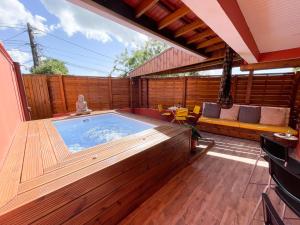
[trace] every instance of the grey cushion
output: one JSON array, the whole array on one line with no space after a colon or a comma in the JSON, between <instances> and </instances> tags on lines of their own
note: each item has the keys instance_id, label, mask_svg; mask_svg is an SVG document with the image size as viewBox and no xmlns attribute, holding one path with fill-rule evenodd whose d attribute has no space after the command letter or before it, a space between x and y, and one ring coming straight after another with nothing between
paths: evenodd
<instances>
[{"instance_id":1,"label":"grey cushion","mask_svg":"<svg viewBox=\"0 0 300 225\"><path fill-rule=\"evenodd\" d=\"M240 106L239 116L238 119L240 122L251 123L259 123L260 119L261 111L261 107L247 106Z\"/></svg>"},{"instance_id":2,"label":"grey cushion","mask_svg":"<svg viewBox=\"0 0 300 225\"><path fill-rule=\"evenodd\" d=\"M203 111L203 115L204 117L213 118L219 118L220 114L220 106L218 104L214 103L205 103L205 105Z\"/></svg>"}]
</instances>

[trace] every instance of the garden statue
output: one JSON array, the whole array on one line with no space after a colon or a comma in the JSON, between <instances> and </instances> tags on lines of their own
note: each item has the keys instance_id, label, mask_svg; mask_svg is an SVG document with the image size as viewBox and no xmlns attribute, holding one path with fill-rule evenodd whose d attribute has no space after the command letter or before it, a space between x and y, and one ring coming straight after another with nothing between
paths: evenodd
<instances>
[{"instance_id":1,"label":"garden statue","mask_svg":"<svg viewBox=\"0 0 300 225\"><path fill-rule=\"evenodd\" d=\"M87 114L91 112L93 110L88 109L87 102L85 100L83 95L78 95L78 99L76 103L76 114L78 115L83 114Z\"/></svg>"}]
</instances>

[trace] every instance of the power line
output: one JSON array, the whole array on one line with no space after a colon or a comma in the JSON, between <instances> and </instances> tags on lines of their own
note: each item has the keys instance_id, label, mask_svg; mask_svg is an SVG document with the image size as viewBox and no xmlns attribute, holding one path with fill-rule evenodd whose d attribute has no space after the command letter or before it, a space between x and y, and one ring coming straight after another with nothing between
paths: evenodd
<instances>
[{"instance_id":1,"label":"power line","mask_svg":"<svg viewBox=\"0 0 300 225\"><path fill-rule=\"evenodd\" d=\"M79 60L75 58L74 59L74 55L80 55L80 54L64 52L62 54L61 50L51 49L53 48L49 49L47 49L49 48L45 46L45 48L46 50L51 52L51 51L56 53L52 53L54 54L60 55L66 57L67 57L74 60ZM109 68L107 66L101 65L101 61L93 58L81 58L79 59L87 62L96 64L96 63L102 66L103 67ZM42 50L44 50L43 47ZM84 56L87 57L89 56ZM92 61L94 62L91 62Z\"/></svg>"},{"instance_id":2,"label":"power line","mask_svg":"<svg viewBox=\"0 0 300 225\"><path fill-rule=\"evenodd\" d=\"M27 31L25 30L22 31L4 40L3 41L3 42L8 41L24 33L25 32Z\"/></svg>"},{"instance_id":3,"label":"power line","mask_svg":"<svg viewBox=\"0 0 300 225\"><path fill-rule=\"evenodd\" d=\"M81 54L81 53L66 51L64 48L64 52L69 54L82 56L85 57L90 57L90 55ZM63 50L61 49L55 48L50 46L46 46L42 44L38 44L41 45L43 47L54 50L61 52ZM97 59L91 58L95 60Z\"/></svg>"},{"instance_id":4,"label":"power line","mask_svg":"<svg viewBox=\"0 0 300 225\"><path fill-rule=\"evenodd\" d=\"M35 28L33 28L41 32L48 34L48 35L53 37L57 39L65 42L72 45L85 50L101 56L104 57L108 58L112 60L114 60L116 59L109 56L98 52L93 50L80 45L76 43L65 39L50 33L48 33L39 29Z\"/></svg>"},{"instance_id":5,"label":"power line","mask_svg":"<svg viewBox=\"0 0 300 225\"><path fill-rule=\"evenodd\" d=\"M75 64L75 63L60 59L61 60L67 65L70 65L71 66L80 68L89 70L93 71L97 71L103 73L110 73L110 71L106 71L96 68L89 67L77 64ZM48 56L44 56L51 59L53 57Z\"/></svg>"},{"instance_id":6,"label":"power line","mask_svg":"<svg viewBox=\"0 0 300 225\"><path fill-rule=\"evenodd\" d=\"M18 28L18 29L22 28L26 28L26 26L22 26L10 25L0 24L0 27L5 28Z\"/></svg>"},{"instance_id":7,"label":"power line","mask_svg":"<svg viewBox=\"0 0 300 225\"><path fill-rule=\"evenodd\" d=\"M71 66L80 68L89 70L94 71L100 72L103 73L108 74L111 72L107 71L99 70L100 69L88 67L74 64L73 63L65 62L66 64Z\"/></svg>"}]
</instances>

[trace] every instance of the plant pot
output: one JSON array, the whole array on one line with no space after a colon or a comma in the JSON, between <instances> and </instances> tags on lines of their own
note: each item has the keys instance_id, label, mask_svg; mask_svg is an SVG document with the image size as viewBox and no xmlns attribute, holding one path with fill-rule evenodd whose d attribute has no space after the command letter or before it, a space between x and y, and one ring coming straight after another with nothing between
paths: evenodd
<instances>
[{"instance_id":1,"label":"plant pot","mask_svg":"<svg viewBox=\"0 0 300 225\"><path fill-rule=\"evenodd\" d=\"M191 141L191 148L192 150L196 149L196 148L198 144L198 138L192 138Z\"/></svg>"}]
</instances>

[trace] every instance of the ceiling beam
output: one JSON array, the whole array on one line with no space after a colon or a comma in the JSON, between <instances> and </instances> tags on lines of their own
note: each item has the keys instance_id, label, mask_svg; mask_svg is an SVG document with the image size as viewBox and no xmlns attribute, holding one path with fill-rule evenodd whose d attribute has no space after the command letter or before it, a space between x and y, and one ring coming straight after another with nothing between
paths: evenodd
<instances>
[{"instance_id":1,"label":"ceiling beam","mask_svg":"<svg viewBox=\"0 0 300 225\"><path fill-rule=\"evenodd\" d=\"M205 51L206 53L215 51L220 49L224 49L225 47L225 43L219 43L221 44L217 44L209 47L205 49Z\"/></svg>"},{"instance_id":2,"label":"ceiling beam","mask_svg":"<svg viewBox=\"0 0 300 225\"><path fill-rule=\"evenodd\" d=\"M222 39L218 37L214 37L214 38L208 40L201 43L196 46L197 49L202 48L203 48L219 43L224 41Z\"/></svg>"},{"instance_id":3,"label":"ceiling beam","mask_svg":"<svg viewBox=\"0 0 300 225\"><path fill-rule=\"evenodd\" d=\"M137 5L136 12L136 18L139 18L141 16L155 5L159 0L142 0L138 6Z\"/></svg>"},{"instance_id":4,"label":"ceiling beam","mask_svg":"<svg viewBox=\"0 0 300 225\"><path fill-rule=\"evenodd\" d=\"M258 70L271 69L282 68L299 67L300 67L300 59L290 59L292 60L287 60L268 62L258 63L241 65L240 68L241 71Z\"/></svg>"},{"instance_id":5,"label":"ceiling beam","mask_svg":"<svg viewBox=\"0 0 300 225\"><path fill-rule=\"evenodd\" d=\"M271 52L261 53L259 59L260 62L273 61L277 61L287 59L293 59L300 58L300 48L292 48L294 49L289 49L277 51Z\"/></svg>"},{"instance_id":6,"label":"ceiling beam","mask_svg":"<svg viewBox=\"0 0 300 225\"><path fill-rule=\"evenodd\" d=\"M185 5L170 14L165 17L160 21L158 23L158 29L160 30L184 16L190 12L190 9L186 6Z\"/></svg>"},{"instance_id":7,"label":"ceiling beam","mask_svg":"<svg viewBox=\"0 0 300 225\"><path fill-rule=\"evenodd\" d=\"M211 29L207 29L202 32L193 36L187 40L187 44L190 44L198 41L210 36L215 35L215 34Z\"/></svg>"},{"instance_id":8,"label":"ceiling beam","mask_svg":"<svg viewBox=\"0 0 300 225\"><path fill-rule=\"evenodd\" d=\"M233 49L237 53L246 61L249 63L254 63L258 62L259 54L257 46L244 17L239 7L237 0L208 0L182 0L193 12L195 14L209 27Z\"/></svg>"},{"instance_id":9,"label":"ceiling beam","mask_svg":"<svg viewBox=\"0 0 300 225\"><path fill-rule=\"evenodd\" d=\"M197 20L189 24L183 26L178 29L175 33L175 37L178 37L188 32L196 29L202 27L206 26L201 20Z\"/></svg>"}]
</instances>

